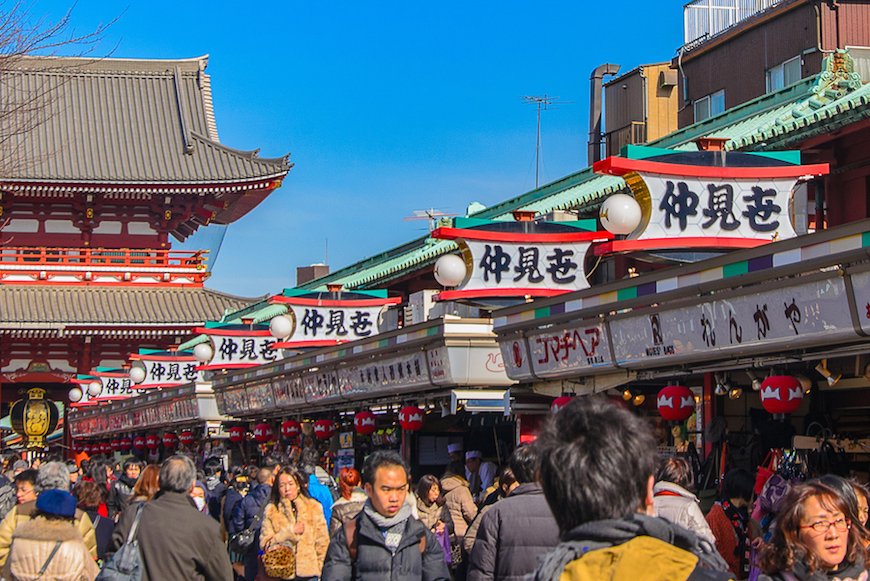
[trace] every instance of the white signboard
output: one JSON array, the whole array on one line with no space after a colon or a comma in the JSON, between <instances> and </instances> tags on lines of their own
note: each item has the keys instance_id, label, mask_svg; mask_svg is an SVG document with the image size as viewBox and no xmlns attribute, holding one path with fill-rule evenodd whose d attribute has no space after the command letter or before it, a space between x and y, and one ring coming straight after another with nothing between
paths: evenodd
<instances>
[{"instance_id":1,"label":"white signboard","mask_svg":"<svg viewBox=\"0 0 870 581\"><path fill-rule=\"evenodd\" d=\"M836 276L823 280L782 288L757 287L759 292L655 313L617 318L609 322L618 365L641 367L648 363L653 364L665 358L673 362L705 359L720 354L730 356L766 350L792 349L808 343L817 344L821 337L831 341L855 336L843 278Z\"/></svg>"},{"instance_id":2,"label":"white signboard","mask_svg":"<svg viewBox=\"0 0 870 581\"><path fill-rule=\"evenodd\" d=\"M639 172L649 191L648 224L631 235L629 239L662 239L684 237L715 237L781 240L796 236L791 215L792 191L797 181L794 177L770 179L703 178L668 176Z\"/></svg>"},{"instance_id":3,"label":"white signboard","mask_svg":"<svg viewBox=\"0 0 870 581\"><path fill-rule=\"evenodd\" d=\"M555 327L531 332L526 339L515 337L503 341L500 345L507 374L511 379L524 380L538 378L561 377L566 375L587 372L601 368L611 368L613 364L610 353L608 335L603 324L593 325L572 325L565 327Z\"/></svg>"},{"instance_id":4,"label":"white signboard","mask_svg":"<svg viewBox=\"0 0 870 581\"><path fill-rule=\"evenodd\" d=\"M375 360L367 363L356 364L345 367L339 368L338 373L340 388L343 396L350 397L392 390L397 390L430 384L430 380L424 352L417 351L406 355Z\"/></svg>"},{"instance_id":5,"label":"white signboard","mask_svg":"<svg viewBox=\"0 0 870 581\"><path fill-rule=\"evenodd\" d=\"M148 390L136 389L129 377L106 377L104 376L95 378L102 383L102 390L99 396L91 398L89 400L99 402L125 399L143 394ZM81 402L88 401L87 384L82 385L84 395Z\"/></svg>"},{"instance_id":6,"label":"white signboard","mask_svg":"<svg viewBox=\"0 0 870 581\"><path fill-rule=\"evenodd\" d=\"M870 334L870 271L860 273L851 275L852 288L854 292L858 318L862 329L865 333Z\"/></svg>"},{"instance_id":7,"label":"white signboard","mask_svg":"<svg viewBox=\"0 0 870 581\"><path fill-rule=\"evenodd\" d=\"M295 324L293 333L281 343L320 341L350 341L378 335L379 330L378 323L382 305L366 307L334 306L315 306L293 305L291 307Z\"/></svg>"},{"instance_id":8,"label":"white signboard","mask_svg":"<svg viewBox=\"0 0 870 581\"><path fill-rule=\"evenodd\" d=\"M166 387L185 384L193 382L202 381L202 374L197 369L199 363L195 361L188 361L150 360L143 356L140 360L145 370L145 378L137 387L142 388Z\"/></svg>"},{"instance_id":9,"label":"white signboard","mask_svg":"<svg viewBox=\"0 0 870 581\"><path fill-rule=\"evenodd\" d=\"M278 353L271 348L275 340L270 336L256 336L210 335L214 348L214 356L208 364L202 366L201 369L214 369L253 366L274 362L278 360Z\"/></svg>"},{"instance_id":10,"label":"white signboard","mask_svg":"<svg viewBox=\"0 0 870 581\"><path fill-rule=\"evenodd\" d=\"M458 290L509 289L525 289L556 290L568 292L589 288L584 263L591 242L531 243L464 240L473 258L473 268L468 278Z\"/></svg>"},{"instance_id":11,"label":"white signboard","mask_svg":"<svg viewBox=\"0 0 870 581\"><path fill-rule=\"evenodd\" d=\"M525 338L518 336L500 339L499 344L507 374L510 378L520 381L525 381L534 379L532 372L530 359Z\"/></svg>"}]
</instances>

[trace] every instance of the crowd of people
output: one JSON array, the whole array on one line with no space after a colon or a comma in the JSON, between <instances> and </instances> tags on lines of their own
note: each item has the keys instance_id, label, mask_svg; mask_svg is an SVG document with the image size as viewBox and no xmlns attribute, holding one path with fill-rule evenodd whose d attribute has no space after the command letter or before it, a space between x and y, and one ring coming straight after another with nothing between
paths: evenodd
<instances>
[{"instance_id":1,"label":"crowd of people","mask_svg":"<svg viewBox=\"0 0 870 581\"><path fill-rule=\"evenodd\" d=\"M861 484L830 474L801 483L771 479L758 495L755 476L737 468L725 474L721 498L705 514L693 489L695 479L691 466L679 457L658 461L654 436L645 420L602 398L577 398L551 417L534 443L517 448L502 469L484 461L480 452L450 445L450 461L442 475L425 474L413 480L403 458L390 450L369 454L361 471L343 467L334 482L317 464L317 453L306 452L295 462L274 454L253 465L225 469L220 458L209 458L199 468L189 456L175 455L154 466L131 457L119 465L106 457L81 462L5 460L0 481L0 579L93 580L111 571L116 580L134 552L142 580L254 580L297 579L402 581L487 580L582 581L600 579L843 581L867 579L868 490Z\"/></svg>"}]
</instances>

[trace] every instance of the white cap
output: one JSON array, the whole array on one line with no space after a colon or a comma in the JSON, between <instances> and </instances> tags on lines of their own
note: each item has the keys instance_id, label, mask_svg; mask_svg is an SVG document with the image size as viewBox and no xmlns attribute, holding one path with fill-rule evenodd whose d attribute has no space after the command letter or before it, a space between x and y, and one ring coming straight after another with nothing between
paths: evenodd
<instances>
[{"instance_id":1,"label":"white cap","mask_svg":"<svg viewBox=\"0 0 870 581\"><path fill-rule=\"evenodd\" d=\"M447 450L449 454L460 453L463 451L463 445L460 443L450 443L452 444L448 444Z\"/></svg>"},{"instance_id":2,"label":"white cap","mask_svg":"<svg viewBox=\"0 0 870 581\"><path fill-rule=\"evenodd\" d=\"M482 453L478 450L471 450L467 452L466 451L465 458L466 460L471 459L478 459L482 458Z\"/></svg>"}]
</instances>

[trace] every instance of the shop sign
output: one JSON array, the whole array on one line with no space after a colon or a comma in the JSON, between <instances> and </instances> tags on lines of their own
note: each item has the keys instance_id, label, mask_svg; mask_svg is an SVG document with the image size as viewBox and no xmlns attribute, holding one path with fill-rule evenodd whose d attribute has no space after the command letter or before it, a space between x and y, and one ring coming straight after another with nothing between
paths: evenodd
<instances>
[{"instance_id":1,"label":"shop sign","mask_svg":"<svg viewBox=\"0 0 870 581\"><path fill-rule=\"evenodd\" d=\"M262 381L247 385L246 389L247 403L250 410L272 410L275 406L275 401L271 381Z\"/></svg>"},{"instance_id":2,"label":"shop sign","mask_svg":"<svg viewBox=\"0 0 870 581\"><path fill-rule=\"evenodd\" d=\"M215 399L219 412L224 415L231 416L237 416L249 409L246 389L242 386L223 390L215 390Z\"/></svg>"},{"instance_id":3,"label":"shop sign","mask_svg":"<svg viewBox=\"0 0 870 581\"><path fill-rule=\"evenodd\" d=\"M272 382L275 406L279 408L283 408L291 406L295 404L301 404L305 402L305 396L304 387L300 377L296 376L283 376L278 378L274 378Z\"/></svg>"},{"instance_id":4,"label":"shop sign","mask_svg":"<svg viewBox=\"0 0 870 581\"><path fill-rule=\"evenodd\" d=\"M349 365L338 369L338 377L341 393L344 397L351 397L404 388L410 388L430 384L425 352L417 351L405 355L374 360L368 362Z\"/></svg>"},{"instance_id":5,"label":"shop sign","mask_svg":"<svg viewBox=\"0 0 870 581\"><path fill-rule=\"evenodd\" d=\"M852 287L854 291L855 301L857 308L858 317L862 331L870 336L870 271L850 275Z\"/></svg>"},{"instance_id":6,"label":"shop sign","mask_svg":"<svg viewBox=\"0 0 870 581\"><path fill-rule=\"evenodd\" d=\"M580 373L599 368L611 368L613 364L610 353L608 335L603 323L592 325L575 325L531 331L525 339L519 336L502 341L500 345L508 376L516 380L538 378L559 377L576 372Z\"/></svg>"},{"instance_id":7,"label":"shop sign","mask_svg":"<svg viewBox=\"0 0 870 581\"><path fill-rule=\"evenodd\" d=\"M844 280L840 275L826 279L783 288L760 290L756 293L709 301L685 307L614 319L609 323L617 364L631 367L659 361L666 358L670 361L703 360L714 354L733 355L744 352L795 348L807 344L855 336Z\"/></svg>"},{"instance_id":8,"label":"shop sign","mask_svg":"<svg viewBox=\"0 0 870 581\"><path fill-rule=\"evenodd\" d=\"M145 371L145 379L140 383L136 385L141 389L161 387L171 387L193 382L203 381L202 374L197 369L199 365L192 357L176 360L171 360L167 358L151 359L144 355L134 358L140 361Z\"/></svg>"},{"instance_id":9,"label":"shop sign","mask_svg":"<svg viewBox=\"0 0 870 581\"><path fill-rule=\"evenodd\" d=\"M274 339L267 336L233 335L211 335L214 355L208 364L199 366L199 370L226 369L241 368L257 366L277 361L278 354L272 347Z\"/></svg>"}]
</instances>

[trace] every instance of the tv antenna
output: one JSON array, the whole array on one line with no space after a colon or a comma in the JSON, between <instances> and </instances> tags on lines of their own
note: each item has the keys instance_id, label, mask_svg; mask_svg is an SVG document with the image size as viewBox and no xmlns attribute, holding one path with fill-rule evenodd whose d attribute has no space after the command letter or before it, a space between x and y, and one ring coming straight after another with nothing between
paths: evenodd
<instances>
[{"instance_id":1,"label":"tv antenna","mask_svg":"<svg viewBox=\"0 0 870 581\"><path fill-rule=\"evenodd\" d=\"M562 101L558 101L559 97L551 97L545 94L541 96L523 96L522 99L527 103L536 105L537 113L536 148L535 149L536 155L535 164L535 188L539 188L539 183L540 169L542 165L542 149L541 126L541 114L542 110L546 110L552 105L562 103Z\"/></svg>"},{"instance_id":2,"label":"tv antenna","mask_svg":"<svg viewBox=\"0 0 870 581\"><path fill-rule=\"evenodd\" d=\"M404 221L423 220L427 220L430 233L433 229L434 231L436 221L441 218L455 216L458 214L450 213L446 213L431 207L430 209L412 211L412 215L403 218Z\"/></svg>"}]
</instances>

